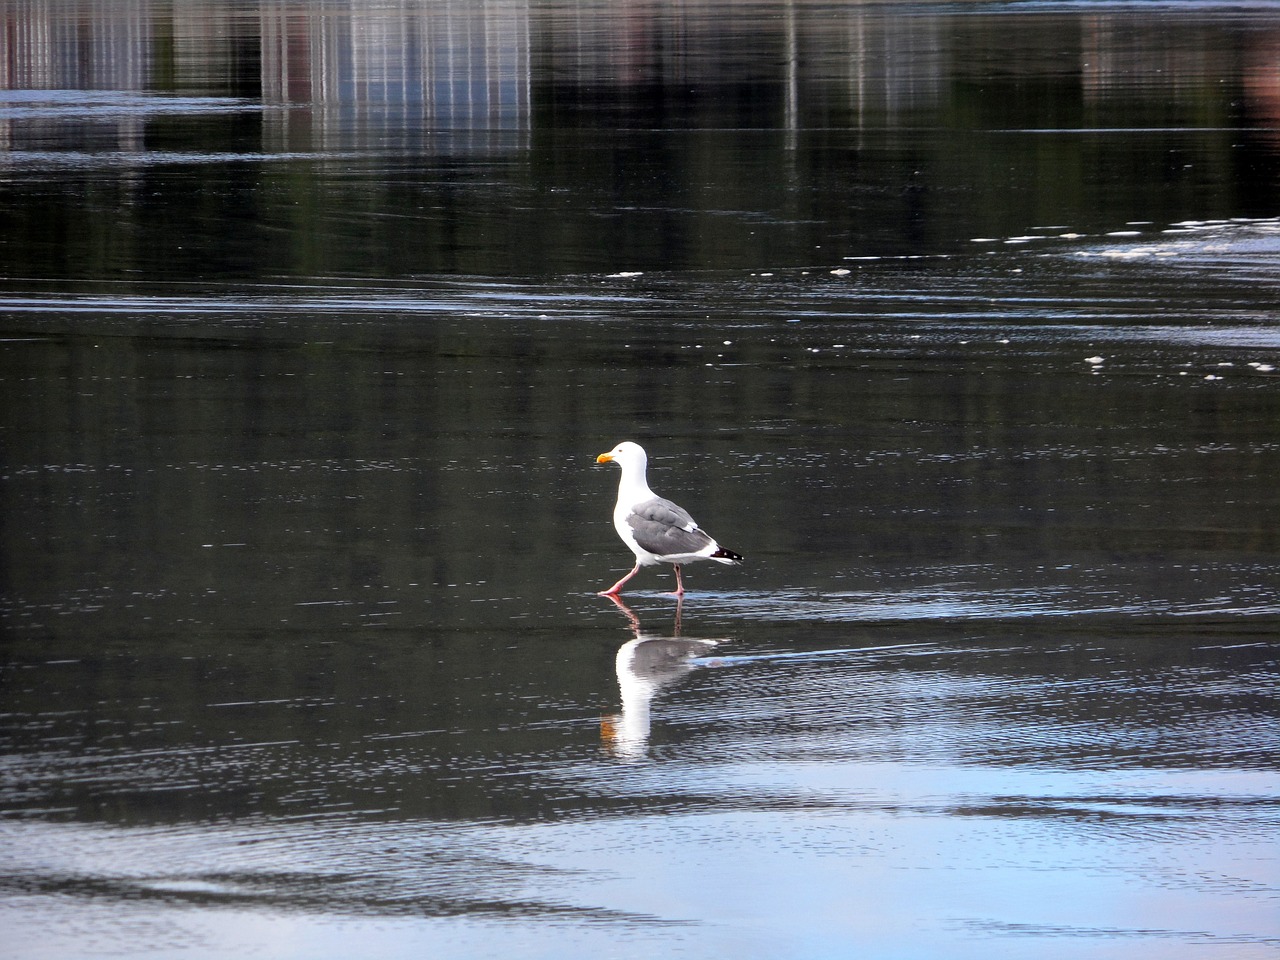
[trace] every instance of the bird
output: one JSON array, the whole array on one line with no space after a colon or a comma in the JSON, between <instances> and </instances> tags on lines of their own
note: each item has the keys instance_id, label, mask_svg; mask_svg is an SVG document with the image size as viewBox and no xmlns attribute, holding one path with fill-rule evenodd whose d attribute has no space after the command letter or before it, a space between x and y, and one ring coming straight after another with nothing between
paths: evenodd
<instances>
[{"instance_id":1,"label":"bird","mask_svg":"<svg viewBox=\"0 0 1280 960\"><path fill-rule=\"evenodd\" d=\"M651 729L651 702L665 687L696 668L714 662L704 659L722 640L681 638L680 602L676 608L673 635L661 636L644 630L638 617L618 595L611 595L610 599L628 619L635 638L621 646L614 657L621 702L621 712L601 718L601 739L606 750L618 759L633 760L646 756Z\"/></svg>"},{"instance_id":2,"label":"bird","mask_svg":"<svg viewBox=\"0 0 1280 960\"><path fill-rule=\"evenodd\" d=\"M607 590L600 591L601 596L617 596L623 587L642 567L665 562L673 565L677 582L676 597L684 596L682 565L701 560L713 560L726 564L742 563L744 559L741 555L722 547L697 524L686 510L674 503L653 493L646 481L647 453L638 443L624 440L611 450L596 457L597 464L616 463L621 469L617 500L613 514L614 526L622 540L636 556L636 563L633 569Z\"/></svg>"},{"instance_id":3,"label":"bird","mask_svg":"<svg viewBox=\"0 0 1280 960\"><path fill-rule=\"evenodd\" d=\"M615 655L615 666L621 700L621 712L601 718L601 736L605 749L621 759L637 759L646 754L651 731L651 703L660 692L675 681L708 662L705 658L717 646L718 640L650 637L641 635L622 645Z\"/></svg>"}]
</instances>

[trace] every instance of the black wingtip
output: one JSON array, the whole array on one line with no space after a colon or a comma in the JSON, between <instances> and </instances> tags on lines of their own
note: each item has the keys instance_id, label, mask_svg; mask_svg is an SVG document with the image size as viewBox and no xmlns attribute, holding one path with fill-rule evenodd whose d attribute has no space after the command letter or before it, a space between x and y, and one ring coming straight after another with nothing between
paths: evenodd
<instances>
[{"instance_id":1,"label":"black wingtip","mask_svg":"<svg viewBox=\"0 0 1280 960\"><path fill-rule=\"evenodd\" d=\"M724 548L720 548L710 555L711 559L723 560L736 563L744 561L744 557L730 550Z\"/></svg>"}]
</instances>

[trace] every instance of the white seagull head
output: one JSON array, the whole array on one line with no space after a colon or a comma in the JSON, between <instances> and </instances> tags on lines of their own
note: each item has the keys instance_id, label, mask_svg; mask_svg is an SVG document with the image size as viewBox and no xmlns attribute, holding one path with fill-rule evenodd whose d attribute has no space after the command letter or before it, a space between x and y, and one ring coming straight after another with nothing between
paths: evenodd
<instances>
[{"instance_id":1,"label":"white seagull head","mask_svg":"<svg viewBox=\"0 0 1280 960\"><path fill-rule=\"evenodd\" d=\"M647 456L645 450L638 444L631 441L625 441L620 443L612 450L597 457L597 463L601 464L615 462L626 472L638 469L642 474L647 464Z\"/></svg>"}]
</instances>

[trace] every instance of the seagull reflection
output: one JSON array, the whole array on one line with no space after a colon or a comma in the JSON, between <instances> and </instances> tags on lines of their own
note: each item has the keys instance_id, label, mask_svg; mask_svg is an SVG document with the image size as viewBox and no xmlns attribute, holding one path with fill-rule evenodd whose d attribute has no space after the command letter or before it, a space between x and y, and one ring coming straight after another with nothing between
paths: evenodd
<instances>
[{"instance_id":1,"label":"seagull reflection","mask_svg":"<svg viewBox=\"0 0 1280 960\"><path fill-rule=\"evenodd\" d=\"M680 637L680 603L677 604L672 637L644 634L638 616L614 594L611 599L627 617L636 637L622 645L616 655L615 664L622 705L620 712L603 718L601 722L602 741L609 752L618 758L632 760L641 758L646 755L651 728L650 703L661 690L700 665L698 659L711 651L721 641L710 639L690 639Z\"/></svg>"}]
</instances>

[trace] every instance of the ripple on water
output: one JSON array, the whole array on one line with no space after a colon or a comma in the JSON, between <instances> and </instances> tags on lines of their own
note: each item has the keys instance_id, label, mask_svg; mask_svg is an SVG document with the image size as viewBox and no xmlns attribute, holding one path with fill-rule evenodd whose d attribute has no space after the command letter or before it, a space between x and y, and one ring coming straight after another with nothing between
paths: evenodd
<instances>
[{"instance_id":1,"label":"ripple on water","mask_svg":"<svg viewBox=\"0 0 1280 960\"><path fill-rule=\"evenodd\" d=\"M704 592L703 596L714 596L717 619L728 617L773 621L826 622L929 621L986 620L1135 614L1150 615L1208 615L1216 613L1270 616L1280 613L1280 595L1267 591L1254 591L1247 604L1241 604L1234 595L1203 598L1139 597L1099 584L1086 591L1075 586L990 589L931 587L898 591L837 591L818 593L799 589L749 593L725 591ZM1249 584L1242 584L1238 590L1249 592Z\"/></svg>"},{"instance_id":2,"label":"ripple on water","mask_svg":"<svg viewBox=\"0 0 1280 960\"><path fill-rule=\"evenodd\" d=\"M563 872L539 863L499 825L371 823L359 817L337 816L294 823L279 821L220 826L195 824L166 828L119 828L80 823L0 822L9 857L4 885L14 892L59 895L106 904L147 903L223 908L243 906L351 917L414 917L531 918L641 922L647 918L585 905L577 906L557 896L566 880L580 881L581 871Z\"/></svg>"}]
</instances>

